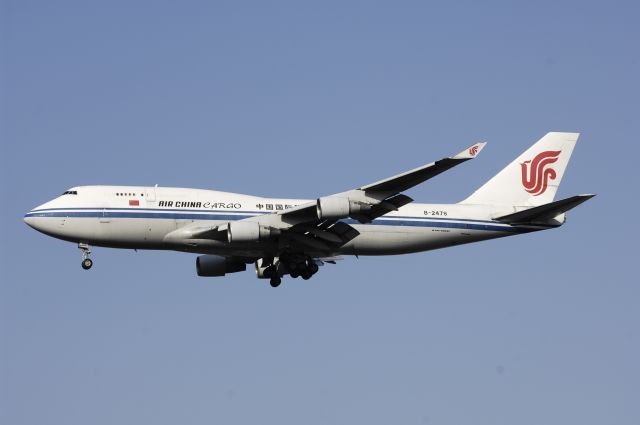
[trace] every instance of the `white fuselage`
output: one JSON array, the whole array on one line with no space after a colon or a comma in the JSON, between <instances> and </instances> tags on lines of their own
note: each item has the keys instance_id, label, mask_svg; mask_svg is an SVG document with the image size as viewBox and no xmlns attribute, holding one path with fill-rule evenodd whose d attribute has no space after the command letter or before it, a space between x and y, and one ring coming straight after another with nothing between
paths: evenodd
<instances>
[{"instance_id":1,"label":"white fuselage","mask_svg":"<svg viewBox=\"0 0 640 425\"><path fill-rule=\"evenodd\" d=\"M184 241L177 230L194 223L211 226L287 209L309 202L309 200L267 198L209 190L178 188L121 186L83 186L70 189L67 193L33 209L25 215L25 223L45 234L68 241L106 247L140 249L160 249L222 255L239 255L261 257L275 251L279 248L268 242L236 243L208 239ZM424 204L412 203L364 225L351 219L342 220L355 228L360 234L337 250L334 254L359 255L388 255L423 251L533 231L542 229L534 226L513 226L491 219L514 211L505 207L453 204Z\"/></svg>"}]
</instances>

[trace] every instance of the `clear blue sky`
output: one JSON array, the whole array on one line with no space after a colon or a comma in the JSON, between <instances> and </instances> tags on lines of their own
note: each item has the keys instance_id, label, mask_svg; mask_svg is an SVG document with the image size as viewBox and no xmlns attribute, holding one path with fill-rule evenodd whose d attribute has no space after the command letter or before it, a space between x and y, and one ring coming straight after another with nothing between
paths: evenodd
<instances>
[{"instance_id":1,"label":"clear blue sky","mask_svg":"<svg viewBox=\"0 0 640 425\"><path fill-rule=\"evenodd\" d=\"M9 425L198 424L592 424L640 424L640 284L637 277L638 146L640 51L638 2L382 2L4 1L0 10L0 116L2 215L0 306L0 423ZM582 135L558 195L594 192L599 196L571 213L567 225L557 230L410 256L350 259L322 270L312 281L287 280L276 291L249 272L222 279L197 279L193 254L94 249L94 269L82 271L76 246L43 236L23 224L23 213L77 184L120 184L198 187L275 196L314 197L351 188L451 154L480 139L490 142L479 159L451 171L408 193L418 201L455 202L463 198L541 136L549 131L581 131Z\"/></svg>"}]
</instances>

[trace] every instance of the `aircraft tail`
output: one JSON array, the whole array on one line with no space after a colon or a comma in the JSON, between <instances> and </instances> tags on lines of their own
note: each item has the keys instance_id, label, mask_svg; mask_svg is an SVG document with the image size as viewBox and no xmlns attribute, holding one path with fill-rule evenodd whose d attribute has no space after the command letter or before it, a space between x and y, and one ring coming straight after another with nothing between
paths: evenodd
<instances>
[{"instance_id":1,"label":"aircraft tail","mask_svg":"<svg viewBox=\"0 0 640 425\"><path fill-rule=\"evenodd\" d=\"M552 202L555 196L579 135L579 133L549 132L542 138L467 198L460 204L473 204L511 206L523 206L534 207Z\"/></svg>"}]
</instances>

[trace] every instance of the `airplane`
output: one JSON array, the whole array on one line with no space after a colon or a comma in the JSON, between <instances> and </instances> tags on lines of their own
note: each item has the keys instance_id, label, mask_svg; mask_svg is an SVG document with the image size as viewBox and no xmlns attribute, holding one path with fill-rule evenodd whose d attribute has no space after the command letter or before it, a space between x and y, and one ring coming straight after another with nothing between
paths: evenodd
<instances>
[{"instance_id":1,"label":"airplane","mask_svg":"<svg viewBox=\"0 0 640 425\"><path fill-rule=\"evenodd\" d=\"M133 249L171 250L201 254L195 259L198 276L210 277L245 271L248 264L254 264L258 278L269 279L271 287L279 287L283 276L310 278L326 263L334 264L344 256L387 255L412 253L555 228L565 223L566 212L596 195L584 194L553 201L580 133L550 132L464 200L455 204L418 204L403 192L477 156L487 143L477 143L459 153L388 178L347 191L311 200L268 198L210 190L164 187L116 186L77 186L26 213L24 220L29 226L49 236L78 244L83 256L82 269L91 269L90 246Z\"/></svg>"}]
</instances>

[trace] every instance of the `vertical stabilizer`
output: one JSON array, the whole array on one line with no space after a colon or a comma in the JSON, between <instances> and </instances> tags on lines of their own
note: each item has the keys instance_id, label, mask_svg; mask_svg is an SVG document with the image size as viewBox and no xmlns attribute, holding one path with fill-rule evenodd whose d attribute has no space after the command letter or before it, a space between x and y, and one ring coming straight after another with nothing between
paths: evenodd
<instances>
[{"instance_id":1,"label":"vertical stabilizer","mask_svg":"<svg viewBox=\"0 0 640 425\"><path fill-rule=\"evenodd\" d=\"M553 201L579 135L579 133L549 132L542 138L496 175L461 203L466 204L498 205L511 206L539 206Z\"/></svg>"}]
</instances>

